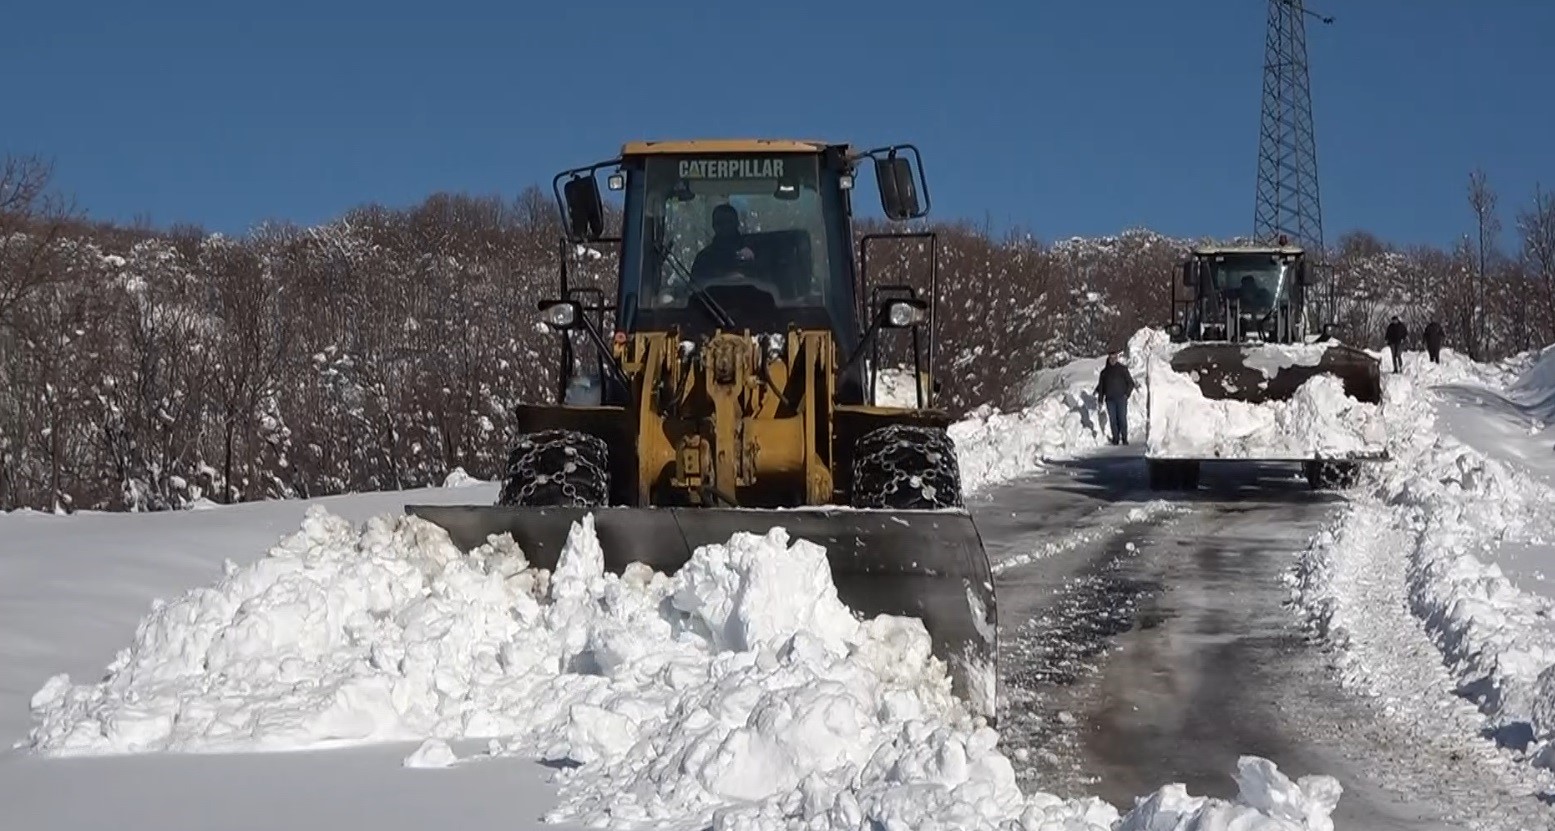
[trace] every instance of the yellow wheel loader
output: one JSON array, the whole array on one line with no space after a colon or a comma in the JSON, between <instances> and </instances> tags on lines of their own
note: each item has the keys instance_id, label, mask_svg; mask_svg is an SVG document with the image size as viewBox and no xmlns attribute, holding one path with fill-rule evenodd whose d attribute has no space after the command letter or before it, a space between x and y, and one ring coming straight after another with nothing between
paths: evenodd
<instances>
[{"instance_id":1,"label":"yellow wheel loader","mask_svg":"<svg viewBox=\"0 0 1555 831\"><path fill-rule=\"evenodd\" d=\"M1306 383L1319 376L1337 377L1347 398L1380 408L1382 399L1380 363L1364 350L1336 342L1332 324L1314 326L1308 296L1315 283L1305 250L1281 237L1274 245L1198 246L1181 265L1180 281L1173 279L1173 320L1167 329L1172 341L1168 366L1153 365L1153 369L1190 377L1204 399L1258 404L1291 400ZM1335 425L1343 435L1316 438L1298 447L1282 442L1271 448L1258 447L1255 438L1243 443L1210 440L1216 455L1162 449L1155 435L1181 427L1172 420L1198 416L1190 410L1169 409L1153 377L1149 384L1147 458L1149 485L1156 490L1197 489L1201 462L1232 459L1299 462L1312 489L1340 486L1353 482L1359 464L1387 458L1385 438L1375 432L1379 422ZM1365 426L1367 433L1350 435Z\"/></svg>"},{"instance_id":2,"label":"yellow wheel loader","mask_svg":"<svg viewBox=\"0 0 1555 831\"><path fill-rule=\"evenodd\" d=\"M443 527L467 551L496 534L511 534L534 567L553 569L573 523L592 513L609 570L619 573L633 561L673 574L700 545L724 542L737 531L764 533L776 525L826 548L840 599L859 612L921 618L958 692L975 712L993 721L997 644L992 573L977 529L964 506L956 450L946 431L952 419L935 405L936 243L931 232L863 236L855 253L851 197L859 167L872 160L885 218L898 223L927 215L928 196L917 148L903 144L856 152L850 145L797 140L697 140L626 143L617 158L558 174L552 183L565 230L559 294L538 304L539 318L561 337L562 365L556 403L526 405L516 411L516 438L496 505L408 506L406 510ZM928 289L872 283L866 270L871 243L910 239L929 250ZM879 406L873 398L882 344L893 333L895 343L910 342L917 406ZM601 289L568 285L567 252L603 244L620 246L613 303ZM607 188L623 194L620 236L606 236L599 173L608 169Z\"/></svg>"}]
</instances>

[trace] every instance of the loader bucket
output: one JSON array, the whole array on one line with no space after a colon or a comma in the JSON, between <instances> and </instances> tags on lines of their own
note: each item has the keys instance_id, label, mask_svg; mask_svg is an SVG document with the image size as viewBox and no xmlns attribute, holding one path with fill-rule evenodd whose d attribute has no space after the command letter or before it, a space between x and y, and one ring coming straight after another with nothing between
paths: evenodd
<instances>
[{"instance_id":1,"label":"loader bucket","mask_svg":"<svg viewBox=\"0 0 1555 831\"><path fill-rule=\"evenodd\" d=\"M994 721L997 644L995 599L991 571L979 533L969 514L961 510L868 510L813 508L769 510L730 508L593 508L407 505L405 511L442 527L461 550L468 551L485 543L491 534L511 534L533 567L553 570L573 524L592 513L608 571L618 574L635 561L670 575L679 569L699 546L726 543L737 531L763 534L775 527L785 527L791 539L805 539L825 547L840 600L867 617L886 614L921 618L931 638L935 655L948 664L954 691L977 714Z\"/></svg>"},{"instance_id":2,"label":"loader bucket","mask_svg":"<svg viewBox=\"0 0 1555 831\"><path fill-rule=\"evenodd\" d=\"M1319 374L1335 374L1342 380L1346 395L1361 402L1381 403L1381 366L1372 356L1357 348L1336 344L1322 347L1315 345L1249 344L1195 344L1182 348L1173 355L1170 364L1175 371L1195 377L1205 398L1256 403L1290 399L1302 384Z\"/></svg>"}]
</instances>

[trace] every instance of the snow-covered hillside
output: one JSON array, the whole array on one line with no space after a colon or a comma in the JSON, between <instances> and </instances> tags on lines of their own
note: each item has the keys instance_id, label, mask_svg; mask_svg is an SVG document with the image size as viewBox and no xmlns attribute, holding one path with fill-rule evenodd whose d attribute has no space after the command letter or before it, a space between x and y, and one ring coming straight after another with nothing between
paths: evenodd
<instances>
[{"instance_id":1,"label":"snow-covered hillside","mask_svg":"<svg viewBox=\"0 0 1555 831\"><path fill-rule=\"evenodd\" d=\"M1497 365L1478 365L1449 350L1438 365L1427 362L1423 354L1407 354L1404 374L1384 376L1392 461L1369 472L1353 501L1311 547L1294 579L1296 593L1316 629L1336 645L1348 682L1392 702L1406 718L1418 720L1425 729L1451 729L1494 736L1515 757L1555 770L1555 582L1555 430L1550 423L1550 402L1555 396L1555 347ZM1436 702L1459 695L1477 706L1478 713L1461 714ZM1419 635L1422 624L1430 645Z\"/></svg>"},{"instance_id":2,"label":"snow-covered hillside","mask_svg":"<svg viewBox=\"0 0 1555 831\"><path fill-rule=\"evenodd\" d=\"M404 501L491 502L492 487L462 487L150 515L0 516L0 623L17 636L0 645L0 725L21 742L1 760L0 807L31 829L110 824L134 827L338 827L341 817L380 829L424 826L428 808L406 794L459 809L461 827L539 827L543 821L724 829L902 827L1119 829L1193 828L1324 829L1341 789L1326 776L1290 781L1264 760L1249 757L1233 772L1242 790L1237 804L1191 797L1167 782L1125 817L1107 803L1020 792L994 732L965 715L916 620L888 618L859 621L838 602L821 552L810 544L744 535L705 549L677 575L604 575L596 538L579 525L555 574L535 573L508 547L461 558L436 529L398 512ZM1027 412L1002 431L961 428L958 443L970 459L994 459L1010 444L1036 449L1053 436L1088 439L1088 432L1054 432ZM326 755L206 756L195 767L166 752L329 750ZM1022 462L1005 461L972 478L981 486L1018 473ZM93 800L57 800L70 792L95 794ZM554 768L554 795L540 780Z\"/></svg>"}]
</instances>

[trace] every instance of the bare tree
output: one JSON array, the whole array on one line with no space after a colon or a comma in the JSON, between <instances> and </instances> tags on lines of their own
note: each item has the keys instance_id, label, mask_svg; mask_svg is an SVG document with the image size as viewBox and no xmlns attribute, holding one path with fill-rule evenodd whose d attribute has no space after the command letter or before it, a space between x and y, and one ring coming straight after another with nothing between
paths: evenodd
<instances>
[{"instance_id":1,"label":"bare tree","mask_svg":"<svg viewBox=\"0 0 1555 831\"><path fill-rule=\"evenodd\" d=\"M50 280L62 278L59 269L50 267L49 257L57 253L56 244L76 214L74 203L50 192L49 185L52 178L52 166L37 157L7 157L0 161L0 328L13 325L15 308L29 294Z\"/></svg>"},{"instance_id":2,"label":"bare tree","mask_svg":"<svg viewBox=\"0 0 1555 831\"><path fill-rule=\"evenodd\" d=\"M1500 222L1495 212L1497 200L1496 194L1489 187L1486 175L1482 169L1477 169L1470 174L1468 189L1468 200L1476 219L1477 243L1476 251L1477 265L1471 324L1468 342L1470 357L1478 359L1483 352L1485 344L1486 300L1488 293L1489 262L1493 255L1495 240L1500 230Z\"/></svg>"},{"instance_id":3,"label":"bare tree","mask_svg":"<svg viewBox=\"0 0 1555 831\"><path fill-rule=\"evenodd\" d=\"M1521 257L1524 274L1533 291L1528 299L1536 308L1534 325L1537 343L1548 343L1555 340L1555 194L1543 191L1542 187L1536 186L1532 206L1518 213L1517 222L1522 244Z\"/></svg>"}]
</instances>

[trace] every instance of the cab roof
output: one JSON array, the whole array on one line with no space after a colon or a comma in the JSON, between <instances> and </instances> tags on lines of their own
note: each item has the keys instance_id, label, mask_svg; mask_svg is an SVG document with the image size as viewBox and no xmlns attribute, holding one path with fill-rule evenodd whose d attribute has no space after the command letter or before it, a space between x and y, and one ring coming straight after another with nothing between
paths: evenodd
<instances>
[{"instance_id":1,"label":"cab roof","mask_svg":"<svg viewBox=\"0 0 1555 831\"><path fill-rule=\"evenodd\" d=\"M842 147L846 149L849 145L816 140L731 138L733 139L704 139L649 141L634 141L623 144L621 156L696 153L818 153L832 147Z\"/></svg>"},{"instance_id":2,"label":"cab roof","mask_svg":"<svg viewBox=\"0 0 1555 831\"><path fill-rule=\"evenodd\" d=\"M1203 256L1211 256L1219 254L1268 254L1301 255L1305 253L1305 249L1297 245L1259 244L1229 245L1211 245L1196 246L1191 249L1193 254Z\"/></svg>"}]
</instances>

